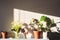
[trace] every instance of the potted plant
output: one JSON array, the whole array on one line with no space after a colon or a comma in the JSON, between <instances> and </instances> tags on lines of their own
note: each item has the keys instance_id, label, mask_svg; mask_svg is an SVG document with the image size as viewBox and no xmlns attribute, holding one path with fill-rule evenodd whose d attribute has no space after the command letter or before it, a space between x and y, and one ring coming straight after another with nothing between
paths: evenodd
<instances>
[{"instance_id":1,"label":"potted plant","mask_svg":"<svg viewBox=\"0 0 60 40\"><path fill-rule=\"evenodd\" d=\"M21 24L18 22L12 22L11 25L12 23L11 32L12 30L15 34L15 38L18 38L18 33L21 28Z\"/></svg>"},{"instance_id":2,"label":"potted plant","mask_svg":"<svg viewBox=\"0 0 60 40\"><path fill-rule=\"evenodd\" d=\"M49 18L50 17L45 16L41 16L40 21L39 20L40 24L39 27L43 33L43 39L46 39L47 37L47 32L50 31L50 27L51 27L54 21Z\"/></svg>"},{"instance_id":3,"label":"potted plant","mask_svg":"<svg viewBox=\"0 0 60 40\"><path fill-rule=\"evenodd\" d=\"M36 19L32 18L31 22L30 23L31 26L33 30L33 32L35 39L41 38L40 34L41 36L41 32L39 28L39 21Z\"/></svg>"}]
</instances>

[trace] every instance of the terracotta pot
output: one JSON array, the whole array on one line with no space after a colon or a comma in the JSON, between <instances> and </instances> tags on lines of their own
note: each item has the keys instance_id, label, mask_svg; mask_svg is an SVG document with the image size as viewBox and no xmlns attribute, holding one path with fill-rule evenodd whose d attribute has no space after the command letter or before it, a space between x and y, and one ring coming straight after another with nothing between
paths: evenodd
<instances>
[{"instance_id":1,"label":"terracotta pot","mask_svg":"<svg viewBox=\"0 0 60 40\"><path fill-rule=\"evenodd\" d=\"M34 37L35 39L39 39L42 38L42 32L40 31L33 31L34 33Z\"/></svg>"},{"instance_id":2,"label":"terracotta pot","mask_svg":"<svg viewBox=\"0 0 60 40\"><path fill-rule=\"evenodd\" d=\"M3 40L5 37L5 33L3 32L1 32Z\"/></svg>"},{"instance_id":3,"label":"terracotta pot","mask_svg":"<svg viewBox=\"0 0 60 40\"><path fill-rule=\"evenodd\" d=\"M33 31L34 33L34 38L37 39L38 39L38 35L39 31Z\"/></svg>"}]
</instances>

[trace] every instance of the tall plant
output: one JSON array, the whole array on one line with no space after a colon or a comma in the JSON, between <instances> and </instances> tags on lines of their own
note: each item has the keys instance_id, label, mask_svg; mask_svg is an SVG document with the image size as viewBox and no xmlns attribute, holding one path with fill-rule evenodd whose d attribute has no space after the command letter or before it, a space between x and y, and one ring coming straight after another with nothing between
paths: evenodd
<instances>
[{"instance_id":1,"label":"tall plant","mask_svg":"<svg viewBox=\"0 0 60 40\"><path fill-rule=\"evenodd\" d=\"M41 30L42 31L49 31L52 24L52 22L50 18L46 16L41 16L40 21L39 19L40 24L39 27Z\"/></svg>"}]
</instances>

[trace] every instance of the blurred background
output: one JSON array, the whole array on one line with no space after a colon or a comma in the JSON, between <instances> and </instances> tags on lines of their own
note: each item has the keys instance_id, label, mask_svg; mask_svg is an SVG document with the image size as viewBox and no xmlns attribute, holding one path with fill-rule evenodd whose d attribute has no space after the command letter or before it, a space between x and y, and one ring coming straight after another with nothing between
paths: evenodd
<instances>
[{"instance_id":1,"label":"blurred background","mask_svg":"<svg viewBox=\"0 0 60 40\"><path fill-rule=\"evenodd\" d=\"M60 0L0 0L0 32L3 31L9 31L10 26L11 28L11 23L13 20L13 9L15 8L28 11L40 13L54 16L60 17Z\"/></svg>"}]
</instances>

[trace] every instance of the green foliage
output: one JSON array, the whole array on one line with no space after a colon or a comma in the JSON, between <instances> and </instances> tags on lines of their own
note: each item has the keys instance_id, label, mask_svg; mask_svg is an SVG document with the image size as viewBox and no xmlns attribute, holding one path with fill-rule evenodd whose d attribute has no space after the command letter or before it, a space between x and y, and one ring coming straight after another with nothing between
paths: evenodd
<instances>
[{"instance_id":1,"label":"green foliage","mask_svg":"<svg viewBox=\"0 0 60 40\"><path fill-rule=\"evenodd\" d=\"M53 21L49 18L46 16L41 16L39 23L40 21L40 26L39 24L41 31L49 31L49 29L54 21ZM42 21L46 22L47 27L45 28L43 27L43 23L41 23Z\"/></svg>"},{"instance_id":2,"label":"green foliage","mask_svg":"<svg viewBox=\"0 0 60 40\"><path fill-rule=\"evenodd\" d=\"M18 32L21 27L20 23L14 23L16 22L12 23L12 28L10 29L14 29L11 31L14 31L18 33Z\"/></svg>"},{"instance_id":3,"label":"green foliage","mask_svg":"<svg viewBox=\"0 0 60 40\"><path fill-rule=\"evenodd\" d=\"M46 16L41 16L40 21L45 21L46 20Z\"/></svg>"},{"instance_id":4,"label":"green foliage","mask_svg":"<svg viewBox=\"0 0 60 40\"><path fill-rule=\"evenodd\" d=\"M51 19L45 16L41 16L40 20L41 21L39 22L44 21L48 24L45 25L49 26L51 23Z\"/></svg>"}]
</instances>

